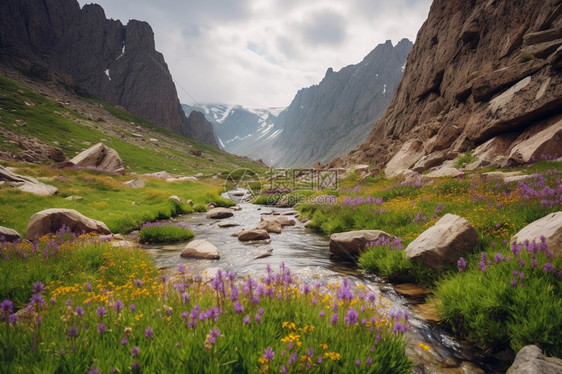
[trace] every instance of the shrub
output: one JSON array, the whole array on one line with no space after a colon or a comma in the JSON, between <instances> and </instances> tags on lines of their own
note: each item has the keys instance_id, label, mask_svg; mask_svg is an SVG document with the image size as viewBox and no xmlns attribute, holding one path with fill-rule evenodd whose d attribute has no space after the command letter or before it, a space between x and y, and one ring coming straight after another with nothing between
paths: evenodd
<instances>
[{"instance_id":1,"label":"shrub","mask_svg":"<svg viewBox=\"0 0 562 374\"><path fill-rule=\"evenodd\" d=\"M526 246L512 245L510 250L506 245L492 255L485 252L472 256L467 260L459 260L459 273L440 282L435 293L443 317L455 330L483 347L496 351L503 350L508 346L515 352L528 344L538 344L549 355L562 357L562 278L562 259L553 259L544 242L538 244L530 243Z\"/></svg>"},{"instance_id":2,"label":"shrub","mask_svg":"<svg viewBox=\"0 0 562 374\"><path fill-rule=\"evenodd\" d=\"M181 223L173 224L158 222L146 222L140 230L140 241L147 243L169 243L185 241L194 237L194 234L186 225Z\"/></svg>"}]
</instances>

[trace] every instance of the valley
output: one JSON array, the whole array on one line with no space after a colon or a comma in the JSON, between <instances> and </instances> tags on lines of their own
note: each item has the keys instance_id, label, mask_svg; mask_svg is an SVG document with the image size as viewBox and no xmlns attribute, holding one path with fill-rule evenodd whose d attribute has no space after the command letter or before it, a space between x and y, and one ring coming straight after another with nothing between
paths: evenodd
<instances>
[{"instance_id":1,"label":"valley","mask_svg":"<svg viewBox=\"0 0 562 374\"><path fill-rule=\"evenodd\" d=\"M91 373L251 373L280 372L441 373L561 373L562 365L562 2L555 0L453 2L434 0L415 37L374 38L363 58L323 54L333 48L343 55L372 8L396 18L389 8L348 3L332 6L285 4L230 3L227 14L209 4L191 4L177 29L180 5L168 4L150 15L155 23L131 19L123 23L110 17L123 4L80 4L75 0L7 0L0 8L0 153L0 372ZM267 98L291 85L296 88L287 106L246 105L234 100L206 100L212 88L218 98L233 98L249 89ZM189 73L204 83L187 87L206 99L200 103L177 80L178 73ZM399 9L403 27L422 3L418 0ZM283 20L284 35L275 35L277 18ZM253 27L246 41L241 33L247 23ZM242 65L261 78L256 85ZM273 11L267 27L257 26ZM322 63L311 67L309 54ZM372 20L373 31L385 22Z\"/></svg>"}]
</instances>

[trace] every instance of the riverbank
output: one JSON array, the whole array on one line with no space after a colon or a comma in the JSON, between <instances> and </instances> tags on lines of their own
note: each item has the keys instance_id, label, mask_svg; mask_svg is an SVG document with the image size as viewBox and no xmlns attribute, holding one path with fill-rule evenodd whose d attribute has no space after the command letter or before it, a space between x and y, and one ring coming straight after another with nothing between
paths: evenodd
<instances>
[{"instance_id":1,"label":"riverbank","mask_svg":"<svg viewBox=\"0 0 562 374\"><path fill-rule=\"evenodd\" d=\"M406 280L427 286L433 291L425 299L436 307L441 317L456 333L493 353L509 352L513 355L526 344L537 344L549 354L558 357L562 356L562 338L559 333L562 329L562 258L553 256L560 248L547 248L538 239L538 246L510 246L510 241L514 235L529 224L549 214L562 210L562 162L542 161L507 172L489 169L463 173L458 177L430 178L423 176L418 180L400 183L380 177L369 177L361 181L356 174L341 183L336 204L303 204L295 208L311 220L308 225L327 236L333 233L369 229L382 230L401 239L399 247L385 243L371 243L362 250L357 262L365 271L377 274L393 281ZM447 214L454 214L466 219L478 233L479 242L471 251L460 256L452 263L433 268L407 258L404 248Z\"/></svg>"}]
</instances>

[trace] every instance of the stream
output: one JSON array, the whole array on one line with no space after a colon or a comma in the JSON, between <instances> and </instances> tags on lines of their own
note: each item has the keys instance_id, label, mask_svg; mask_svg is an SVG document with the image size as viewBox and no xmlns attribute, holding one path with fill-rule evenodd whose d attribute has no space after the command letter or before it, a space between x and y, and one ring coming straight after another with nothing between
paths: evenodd
<instances>
[{"instance_id":1,"label":"stream","mask_svg":"<svg viewBox=\"0 0 562 374\"><path fill-rule=\"evenodd\" d=\"M186 223L194 233L196 239L205 239L219 248L221 256L219 260L201 260L180 258L180 254L185 247L185 243L170 245L142 245L141 247L153 256L158 267L166 269L175 269L180 264L184 264L196 274L218 268L228 271L233 271L239 276L265 274L267 264L276 270L283 261L302 281L330 283L341 281L346 276L354 285L363 285L372 292L379 292L391 301L396 309L407 310L410 315L411 330L406 335L409 339L407 354L415 362L419 363L413 373L502 373L506 371L505 364L492 357L485 355L469 343L458 340L451 331L437 324L426 321L411 308L421 301L409 298L397 293L391 285L375 275L364 273L353 264L330 261L329 240L307 228L295 217L296 225L284 227L281 234L272 234L269 243L241 242L233 234L242 230L257 227L262 214L269 214L273 211L281 215L287 215L294 211L289 208L278 208L264 207L248 203L241 202L235 207L234 217L225 219L236 222L239 226L220 228L218 223L226 220L207 219L205 212L176 217L170 221ZM269 257L255 259L256 255L263 252L264 245L273 249ZM420 347L419 342L429 345L430 349L426 351ZM237 198L230 193L229 198Z\"/></svg>"}]
</instances>

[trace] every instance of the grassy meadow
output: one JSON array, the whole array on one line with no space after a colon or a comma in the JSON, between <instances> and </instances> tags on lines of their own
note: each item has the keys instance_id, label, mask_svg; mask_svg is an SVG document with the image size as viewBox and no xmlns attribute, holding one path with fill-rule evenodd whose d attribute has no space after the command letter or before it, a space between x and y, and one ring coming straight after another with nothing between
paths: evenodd
<instances>
[{"instance_id":1,"label":"grassy meadow","mask_svg":"<svg viewBox=\"0 0 562 374\"><path fill-rule=\"evenodd\" d=\"M219 272L209 284L193 275L182 265L173 273L158 272L148 254L138 249L113 248L101 239L90 236L78 237L63 231L32 243L2 243L0 267L0 366L3 372L63 372L104 373L155 372L164 373L187 372L229 373L252 372L314 372L409 373L414 365L406 357L403 333L409 329L408 315L392 311L390 302L378 294L370 293L345 281L340 284L302 284L284 264L278 269L265 268L263 274L236 280L235 274Z\"/></svg>"}]
</instances>

